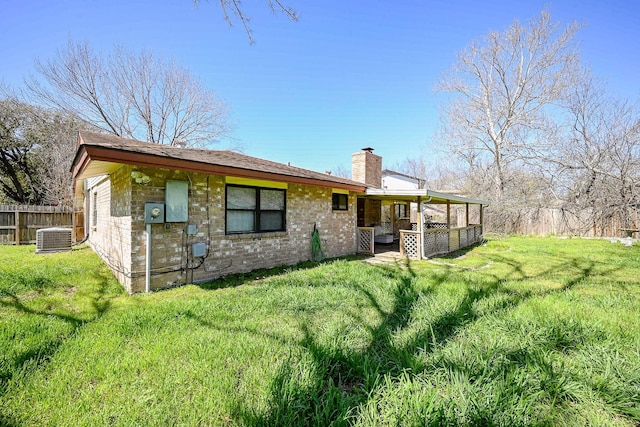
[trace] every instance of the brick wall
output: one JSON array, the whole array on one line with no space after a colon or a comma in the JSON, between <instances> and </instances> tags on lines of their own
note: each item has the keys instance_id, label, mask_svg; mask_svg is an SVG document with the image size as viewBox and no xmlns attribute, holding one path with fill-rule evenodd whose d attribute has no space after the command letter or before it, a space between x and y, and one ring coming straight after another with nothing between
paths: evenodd
<instances>
[{"instance_id":1,"label":"brick wall","mask_svg":"<svg viewBox=\"0 0 640 427\"><path fill-rule=\"evenodd\" d=\"M144 204L151 201L164 202L164 187L166 179L190 181L189 208L189 223L195 225L197 230L195 235L187 236L185 223L152 224L152 239L151 288L156 289L209 280L230 274L246 272L257 269L294 264L311 258L311 236L314 224L318 227L324 253L328 258L356 253L355 231L356 227L355 194L349 195L349 211L332 211L332 189L323 187L289 184L286 194L286 232L234 235L225 235L225 178L220 176L184 173L179 171L137 167L133 168L149 176L151 180L147 185L131 184L131 168L114 175L114 181L110 187L112 196L110 211L114 213L128 213L130 242L128 246L119 236L120 251L130 250L129 278L116 274L130 293L145 291L146 237L144 218ZM92 240L103 242L108 234L112 237L128 230L115 218L110 218L98 231L110 224L115 229L99 238L93 235ZM191 257L191 245L196 242L203 242L207 244L208 256L204 259ZM121 175L127 177L128 187L119 182ZM109 199L99 199L101 203L109 203ZM106 247L101 244L93 247ZM118 261L126 259L123 255Z\"/></svg>"},{"instance_id":2,"label":"brick wall","mask_svg":"<svg viewBox=\"0 0 640 427\"><path fill-rule=\"evenodd\" d=\"M118 279L129 292L131 292L131 227L130 204L131 182L130 174L131 168L127 166L123 166L112 174L110 178L95 183L89 190L90 201L89 206L89 234L88 243L103 259L111 268ZM94 192L97 196L97 222L95 226L93 217L94 213Z\"/></svg>"},{"instance_id":3,"label":"brick wall","mask_svg":"<svg viewBox=\"0 0 640 427\"><path fill-rule=\"evenodd\" d=\"M364 204L364 222L365 226L371 226L380 225L382 222L381 213L382 209L382 205L380 200L365 199Z\"/></svg>"}]
</instances>

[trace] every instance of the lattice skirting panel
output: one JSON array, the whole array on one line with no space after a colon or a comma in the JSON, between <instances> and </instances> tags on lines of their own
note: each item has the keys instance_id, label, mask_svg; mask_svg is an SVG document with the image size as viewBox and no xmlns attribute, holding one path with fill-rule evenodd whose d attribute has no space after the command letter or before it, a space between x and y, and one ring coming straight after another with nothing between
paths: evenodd
<instances>
[{"instance_id":1,"label":"lattice skirting panel","mask_svg":"<svg viewBox=\"0 0 640 427\"><path fill-rule=\"evenodd\" d=\"M430 222L432 223L425 223L425 228L432 229L448 229L449 227L450 226L446 223Z\"/></svg>"},{"instance_id":2,"label":"lattice skirting panel","mask_svg":"<svg viewBox=\"0 0 640 427\"><path fill-rule=\"evenodd\" d=\"M402 252L404 256L410 259L420 259L420 249L419 234L413 233L402 233Z\"/></svg>"},{"instance_id":3,"label":"lattice skirting panel","mask_svg":"<svg viewBox=\"0 0 640 427\"><path fill-rule=\"evenodd\" d=\"M463 229L465 230L460 230L460 243L459 247L462 248L468 246L468 231L470 231L471 230Z\"/></svg>"},{"instance_id":4,"label":"lattice skirting panel","mask_svg":"<svg viewBox=\"0 0 640 427\"><path fill-rule=\"evenodd\" d=\"M482 227L475 227L474 232L475 232L475 236L474 241L476 242L480 242L482 239Z\"/></svg>"},{"instance_id":5,"label":"lattice skirting panel","mask_svg":"<svg viewBox=\"0 0 640 427\"><path fill-rule=\"evenodd\" d=\"M448 230L443 232L439 232L435 233L436 235L437 245L437 249L439 253L445 253L449 252L449 234Z\"/></svg>"},{"instance_id":6,"label":"lattice skirting panel","mask_svg":"<svg viewBox=\"0 0 640 427\"><path fill-rule=\"evenodd\" d=\"M428 257L432 256L437 253L436 241L436 237L435 233L424 233L423 242L425 255Z\"/></svg>"},{"instance_id":7,"label":"lattice skirting panel","mask_svg":"<svg viewBox=\"0 0 640 427\"><path fill-rule=\"evenodd\" d=\"M425 256L429 257L437 254L441 254L446 253L450 251L450 235L449 231L440 231L436 232L425 232L423 237L424 241Z\"/></svg>"},{"instance_id":8,"label":"lattice skirting panel","mask_svg":"<svg viewBox=\"0 0 640 427\"><path fill-rule=\"evenodd\" d=\"M450 251L454 251L462 247L462 240L463 230L453 230L450 232L449 241L449 249Z\"/></svg>"},{"instance_id":9,"label":"lattice skirting panel","mask_svg":"<svg viewBox=\"0 0 640 427\"><path fill-rule=\"evenodd\" d=\"M372 253L373 251L371 242L373 241L373 230L359 230L358 235L358 253Z\"/></svg>"}]
</instances>

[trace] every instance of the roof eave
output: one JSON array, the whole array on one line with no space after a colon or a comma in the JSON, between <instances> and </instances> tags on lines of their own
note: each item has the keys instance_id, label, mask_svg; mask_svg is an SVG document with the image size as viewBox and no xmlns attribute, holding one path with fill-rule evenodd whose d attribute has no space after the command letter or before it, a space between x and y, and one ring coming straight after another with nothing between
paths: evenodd
<instances>
[{"instance_id":1,"label":"roof eave","mask_svg":"<svg viewBox=\"0 0 640 427\"><path fill-rule=\"evenodd\" d=\"M312 185L342 189L363 193L366 187L362 185L351 184L337 181L293 176L227 166L216 165L207 163L129 151L89 144L85 142L76 155L72 167L74 179L89 178L89 175L83 174L90 162L99 161L113 163L182 170L188 172L256 179L260 179L297 184Z\"/></svg>"}]
</instances>

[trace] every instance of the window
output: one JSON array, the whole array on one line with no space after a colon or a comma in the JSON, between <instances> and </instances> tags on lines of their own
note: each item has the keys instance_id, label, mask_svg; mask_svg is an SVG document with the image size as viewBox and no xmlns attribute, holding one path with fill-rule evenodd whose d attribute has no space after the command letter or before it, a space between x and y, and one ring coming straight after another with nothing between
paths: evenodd
<instances>
[{"instance_id":1,"label":"window","mask_svg":"<svg viewBox=\"0 0 640 427\"><path fill-rule=\"evenodd\" d=\"M344 211L348 210L348 194L333 193L332 198L332 209L335 210L339 210Z\"/></svg>"},{"instance_id":2,"label":"window","mask_svg":"<svg viewBox=\"0 0 640 427\"><path fill-rule=\"evenodd\" d=\"M396 218L407 218L407 205L405 204L396 204L395 206L395 210Z\"/></svg>"},{"instance_id":3,"label":"window","mask_svg":"<svg viewBox=\"0 0 640 427\"><path fill-rule=\"evenodd\" d=\"M97 192L94 192L93 195L92 217L92 227L97 227Z\"/></svg>"},{"instance_id":4,"label":"window","mask_svg":"<svg viewBox=\"0 0 640 427\"><path fill-rule=\"evenodd\" d=\"M286 194L285 190L255 187L228 185L226 189L226 234L285 231L285 204Z\"/></svg>"}]
</instances>

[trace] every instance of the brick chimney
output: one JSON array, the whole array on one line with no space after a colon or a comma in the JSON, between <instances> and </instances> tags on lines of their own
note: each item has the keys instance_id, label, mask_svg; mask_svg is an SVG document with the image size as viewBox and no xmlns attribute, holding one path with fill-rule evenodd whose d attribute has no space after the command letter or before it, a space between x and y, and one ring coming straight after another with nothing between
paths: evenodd
<instances>
[{"instance_id":1,"label":"brick chimney","mask_svg":"<svg viewBox=\"0 0 640 427\"><path fill-rule=\"evenodd\" d=\"M360 149L363 151L352 154L352 180L365 183L368 187L381 188L382 184L382 157L377 155L373 154L373 148L368 147Z\"/></svg>"}]
</instances>

